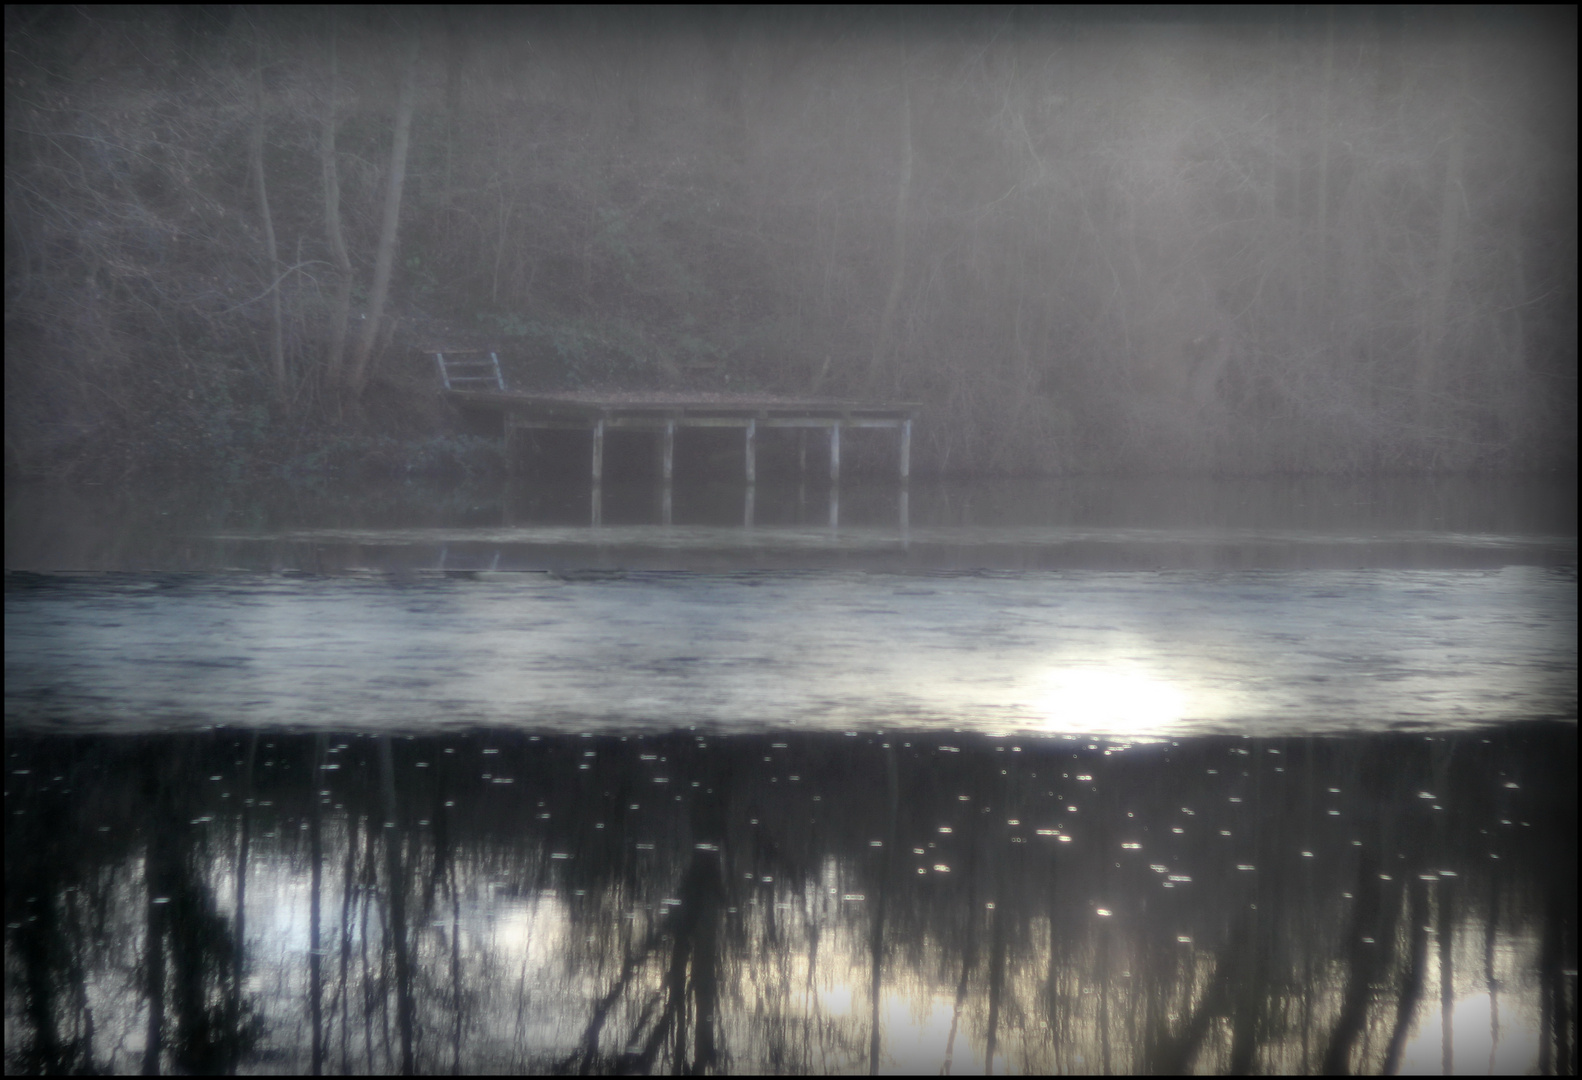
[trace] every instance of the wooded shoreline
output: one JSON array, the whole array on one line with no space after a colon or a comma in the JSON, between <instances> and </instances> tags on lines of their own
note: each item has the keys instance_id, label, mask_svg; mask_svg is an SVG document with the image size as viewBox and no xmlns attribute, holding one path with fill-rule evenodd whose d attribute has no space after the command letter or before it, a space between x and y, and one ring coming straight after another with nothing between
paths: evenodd
<instances>
[{"instance_id":1,"label":"wooded shoreline","mask_svg":"<svg viewBox=\"0 0 1582 1080\"><path fill-rule=\"evenodd\" d=\"M6 115L6 475L110 479L179 470L252 478L390 471L489 473L505 463L440 397L427 351L433 342L498 351L508 385L536 392L746 393L921 403L912 467L920 475L1574 472L1576 459L1576 150L1574 9L1290 9L1229 20L1038 10L761 9L161 8L8 8Z\"/></svg>"}]
</instances>

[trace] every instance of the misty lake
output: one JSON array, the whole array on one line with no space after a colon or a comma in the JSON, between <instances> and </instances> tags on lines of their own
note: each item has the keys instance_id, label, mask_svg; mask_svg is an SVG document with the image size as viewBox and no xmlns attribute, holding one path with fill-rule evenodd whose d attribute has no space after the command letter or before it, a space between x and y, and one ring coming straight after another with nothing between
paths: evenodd
<instances>
[{"instance_id":1,"label":"misty lake","mask_svg":"<svg viewBox=\"0 0 1582 1080\"><path fill-rule=\"evenodd\" d=\"M1577 552L1575 484L1504 480L1078 480L843 484L679 484L663 512L654 484L571 485L381 486L266 492L8 489L6 506L7 1060L21 1071L564 1071L982 1072L1575 1070Z\"/></svg>"}]
</instances>

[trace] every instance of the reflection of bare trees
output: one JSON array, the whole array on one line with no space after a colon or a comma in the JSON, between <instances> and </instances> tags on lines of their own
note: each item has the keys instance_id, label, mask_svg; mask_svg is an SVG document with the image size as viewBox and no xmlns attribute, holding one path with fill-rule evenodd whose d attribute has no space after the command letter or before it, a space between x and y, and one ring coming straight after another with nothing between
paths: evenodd
<instances>
[{"instance_id":1,"label":"reflection of bare trees","mask_svg":"<svg viewBox=\"0 0 1582 1080\"><path fill-rule=\"evenodd\" d=\"M78 864L63 857L63 836L45 824L62 811L60 794L20 777L8 778L7 801L29 795L32 812L21 819L8 813L6 839L6 876L8 883L21 876L29 882L29 897L18 897L7 887L6 991L7 1003L7 1068L39 1073L80 1073L94 1070L94 1016L83 991L87 949L102 942L102 936L76 933L100 921L84 911ZM11 1019L19 1004L25 1035L19 1039L12 1035Z\"/></svg>"},{"instance_id":2,"label":"reflection of bare trees","mask_svg":"<svg viewBox=\"0 0 1582 1080\"><path fill-rule=\"evenodd\" d=\"M891 894L899 799L896 762L893 748L887 742L884 747L885 755L886 793L884 820L884 838L879 842L880 848L875 875L875 912L869 932L869 951L871 964L869 1035L869 1073L877 1075L881 1040L880 1011L885 955L886 916Z\"/></svg>"},{"instance_id":3,"label":"reflection of bare trees","mask_svg":"<svg viewBox=\"0 0 1582 1080\"><path fill-rule=\"evenodd\" d=\"M1577 931L1576 784L1545 786L1542 811L1548 821L1561 823L1562 854L1542 864L1543 915L1538 964L1540 1026L1538 1069L1540 1073L1575 1074L1577 1067L1576 1021L1577 1015ZM1575 747L1564 766L1575 772Z\"/></svg>"},{"instance_id":4,"label":"reflection of bare trees","mask_svg":"<svg viewBox=\"0 0 1582 1080\"><path fill-rule=\"evenodd\" d=\"M1395 1022L1385 1054L1384 1073L1393 1074L1398 1071L1401 1054L1422 997L1428 959L1428 892L1426 884L1418 877L1407 883L1408 909L1409 964L1402 991L1397 1004ZM1341 1046L1338 1039L1331 1049L1337 1060L1337 1072L1350 1043Z\"/></svg>"},{"instance_id":5,"label":"reflection of bare trees","mask_svg":"<svg viewBox=\"0 0 1582 1080\"><path fill-rule=\"evenodd\" d=\"M218 910L211 880L210 849L196 830L211 819L197 812L195 794L188 778L197 747L186 745L165 756L150 755L142 762L143 789L152 795L144 831L144 931L141 947L142 988L146 1013L141 1069L145 1075L159 1075L167 1062L181 1073L216 1074L233 1071L258 1034L249 1014L251 1005L236 991L242 959L232 922Z\"/></svg>"},{"instance_id":6,"label":"reflection of bare trees","mask_svg":"<svg viewBox=\"0 0 1582 1080\"><path fill-rule=\"evenodd\" d=\"M656 926L637 950L627 956L613 985L599 997L575 1051L559 1065L560 1072L650 1072L662 1061L674 1072L702 1072L720 1064L719 1017L721 984L720 917L725 891L721 862L729 778L722 772L692 803L691 832L695 841L679 888L679 901L666 923ZM619 1048L601 1052L601 1043L611 1011L626 997L635 997L626 1010L637 1015ZM660 974L656 982L640 978L644 968L653 966Z\"/></svg>"},{"instance_id":7,"label":"reflection of bare trees","mask_svg":"<svg viewBox=\"0 0 1582 1080\"><path fill-rule=\"evenodd\" d=\"M321 1076L325 1057L323 1014L321 903L323 876L322 810L315 784L309 812L310 866L309 905L309 991L308 1002L311 1036L311 1074ZM315 779L321 774L328 738L321 733L314 739L311 776Z\"/></svg>"},{"instance_id":8,"label":"reflection of bare trees","mask_svg":"<svg viewBox=\"0 0 1582 1080\"><path fill-rule=\"evenodd\" d=\"M1540 1073L1573 1074L1576 1070L1576 1010L1577 1006L1575 904L1575 858L1571 862L1569 901L1565 895L1565 883L1555 875L1548 884L1539 959L1540 1030L1538 1068Z\"/></svg>"},{"instance_id":9,"label":"reflection of bare trees","mask_svg":"<svg viewBox=\"0 0 1582 1080\"><path fill-rule=\"evenodd\" d=\"M295 1070L854 1071L896 1064L1040 1071L1388 1071L1401 1065L1424 1011L1487 991L1497 1025L1530 1007L1543 1026L1533 1065L1562 1072L1574 1065L1574 729L1530 730L1463 752L1422 740L1200 740L1161 750L969 738L536 738L499 733L444 739L214 736L127 741L12 737L7 847L9 1066L26 1072L130 1068L226 1071L252 1061ZM1480 943L1483 963L1454 962L1456 937ZM929 1023L897 1029L908 1009Z\"/></svg>"},{"instance_id":10,"label":"reflection of bare trees","mask_svg":"<svg viewBox=\"0 0 1582 1080\"><path fill-rule=\"evenodd\" d=\"M407 878L402 849L402 815L398 812L390 739L386 736L379 739L380 778L384 801L386 838L384 844L387 873L388 933L395 962L395 990L397 1001L397 1019L401 1049L400 1068L402 1075L411 1075L414 1070L413 1049L414 1025L406 907Z\"/></svg>"},{"instance_id":11,"label":"reflection of bare trees","mask_svg":"<svg viewBox=\"0 0 1582 1080\"><path fill-rule=\"evenodd\" d=\"M231 1008L239 1014L244 1000L243 980L246 972L246 891L252 834L253 798L252 793L254 769L257 755L258 735L255 731L248 738L245 756L239 763L238 806L236 812L238 823L238 836L233 873L235 884L234 930L233 947L237 960L232 969Z\"/></svg>"}]
</instances>

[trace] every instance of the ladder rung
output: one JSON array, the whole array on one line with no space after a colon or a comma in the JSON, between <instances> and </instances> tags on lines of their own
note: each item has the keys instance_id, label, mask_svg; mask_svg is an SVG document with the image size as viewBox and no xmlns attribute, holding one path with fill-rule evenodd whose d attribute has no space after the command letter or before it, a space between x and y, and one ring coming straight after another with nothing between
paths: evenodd
<instances>
[{"instance_id":1,"label":"ladder rung","mask_svg":"<svg viewBox=\"0 0 1582 1080\"><path fill-rule=\"evenodd\" d=\"M504 391L503 377L500 371L497 355L490 351L486 358L460 358L448 357L444 352L436 352L443 380L447 388L465 384L473 385L482 384ZM470 353L475 356L484 350L456 350L462 353Z\"/></svg>"}]
</instances>

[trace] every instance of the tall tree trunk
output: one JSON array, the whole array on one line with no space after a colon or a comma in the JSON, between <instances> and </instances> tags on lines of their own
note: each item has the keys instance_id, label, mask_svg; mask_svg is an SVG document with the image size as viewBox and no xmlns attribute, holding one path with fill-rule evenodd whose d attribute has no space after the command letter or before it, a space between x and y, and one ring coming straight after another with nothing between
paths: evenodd
<instances>
[{"instance_id":1,"label":"tall tree trunk","mask_svg":"<svg viewBox=\"0 0 1582 1080\"><path fill-rule=\"evenodd\" d=\"M352 267L346 247L340 214L340 196L336 155L336 86L338 79L338 54L333 9L330 14L330 60L329 85L320 150L324 193L326 235L338 276L330 325L331 339L325 362L325 380L332 385L341 382L353 283Z\"/></svg>"},{"instance_id":2,"label":"tall tree trunk","mask_svg":"<svg viewBox=\"0 0 1582 1080\"><path fill-rule=\"evenodd\" d=\"M255 38L254 95L254 121L250 144L250 165L258 202L258 209L265 250L265 272L270 284L268 291L271 305L269 372L272 395L278 403L285 399L286 377L283 344L283 316L277 277L279 266L277 244L267 192L263 159L265 120L261 43Z\"/></svg>"},{"instance_id":3,"label":"tall tree trunk","mask_svg":"<svg viewBox=\"0 0 1582 1080\"><path fill-rule=\"evenodd\" d=\"M1329 314L1329 254L1331 245L1329 236L1331 99L1335 46L1335 12L1331 7L1326 13L1327 26L1322 69L1320 120L1318 135L1318 174L1315 201L1315 221L1314 263L1307 297L1309 314L1306 326L1310 328L1323 325Z\"/></svg>"},{"instance_id":4,"label":"tall tree trunk","mask_svg":"<svg viewBox=\"0 0 1582 1080\"><path fill-rule=\"evenodd\" d=\"M401 202L409 146L411 121L415 106L418 39L414 32L410 37L396 116L385 203L368 312L345 380L347 388L355 395L361 394L368 380L370 358L378 335L391 276L398 235Z\"/></svg>"},{"instance_id":5,"label":"tall tree trunk","mask_svg":"<svg viewBox=\"0 0 1582 1080\"><path fill-rule=\"evenodd\" d=\"M901 118L901 165L898 180L892 251L893 264L890 284L874 343L867 379L867 392L872 394L878 391L888 353L894 318L904 286L906 261L908 204L913 168L913 146L911 132L910 88L905 81L903 54L903 76Z\"/></svg>"},{"instance_id":6,"label":"tall tree trunk","mask_svg":"<svg viewBox=\"0 0 1582 1080\"><path fill-rule=\"evenodd\" d=\"M444 9L444 22L446 31L445 140L444 172L440 195L440 207L443 224L447 229L451 227L455 193L454 179L455 159L455 146L460 128L461 106L461 76L466 44L458 9L447 5Z\"/></svg>"},{"instance_id":7,"label":"tall tree trunk","mask_svg":"<svg viewBox=\"0 0 1582 1080\"><path fill-rule=\"evenodd\" d=\"M1434 397L1442 384L1443 352L1447 343L1450 299L1461 241L1464 163L1466 134L1461 100L1465 95L1458 95L1458 100L1451 103L1447 156L1442 178L1437 251L1430 280L1428 300L1419 335L1414 384L1414 409L1417 426L1416 436L1420 441L1439 417L1434 411ZM1457 40L1452 62L1456 65L1457 90L1464 90L1466 79L1466 56L1462 28L1454 27Z\"/></svg>"},{"instance_id":8,"label":"tall tree trunk","mask_svg":"<svg viewBox=\"0 0 1582 1080\"><path fill-rule=\"evenodd\" d=\"M711 5L703 19L709 56L708 89L709 100L717 112L716 129L721 139L727 160L739 171L747 164L748 135L742 74L732 55L733 38L735 30L721 6Z\"/></svg>"}]
</instances>

